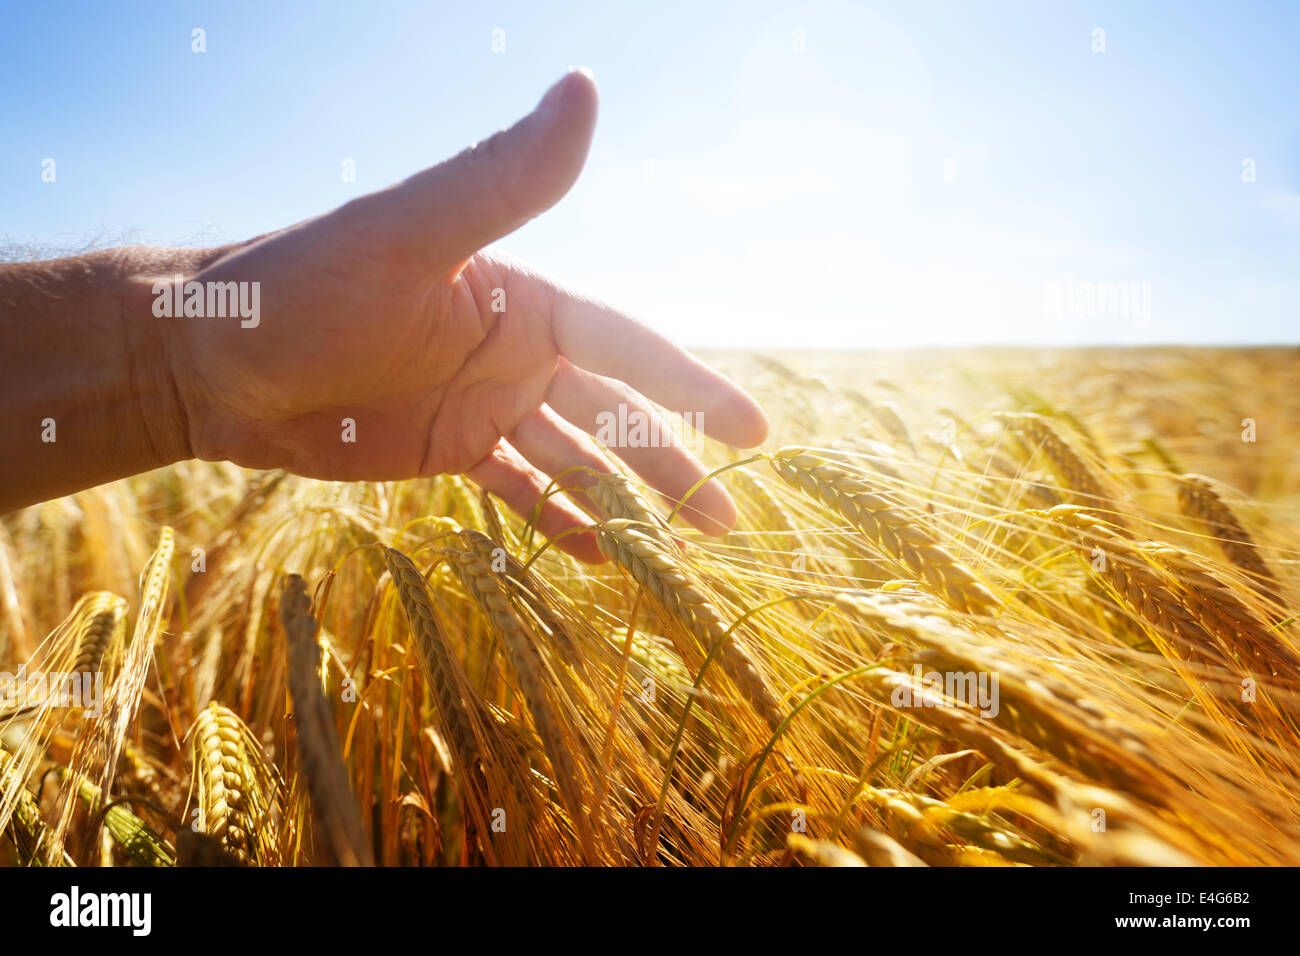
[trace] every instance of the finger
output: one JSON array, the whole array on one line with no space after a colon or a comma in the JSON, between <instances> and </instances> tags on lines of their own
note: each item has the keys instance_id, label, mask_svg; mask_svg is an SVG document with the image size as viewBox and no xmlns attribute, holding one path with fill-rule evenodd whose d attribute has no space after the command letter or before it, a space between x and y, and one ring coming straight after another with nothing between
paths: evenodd
<instances>
[{"instance_id":1,"label":"finger","mask_svg":"<svg viewBox=\"0 0 1300 956\"><path fill-rule=\"evenodd\" d=\"M429 270L441 272L454 269L487 244L511 232L556 203L571 188L585 161L596 122L598 95L590 72L575 69L553 85L532 112L511 126L438 165L421 172L388 189L357 200L350 211L357 228L406 249Z\"/></svg>"},{"instance_id":2,"label":"finger","mask_svg":"<svg viewBox=\"0 0 1300 956\"><path fill-rule=\"evenodd\" d=\"M612 468L587 435L575 428L544 404L533 413L524 418L509 438L510 444L531 464L544 474L549 475L566 489L589 487L598 479L584 468L597 473L610 473ZM570 498L593 515L599 515L600 511L590 497L578 491L565 490Z\"/></svg>"},{"instance_id":3,"label":"finger","mask_svg":"<svg viewBox=\"0 0 1300 956\"><path fill-rule=\"evenodd\" d=\"M705 433L729 445L746 448L758 445L767 437L768 422L759 404L734 382L641 323L608 306L552 285L551 315L558 350L576 366L599 375L625 382L637 391L672 411L696 415Z\"/></svg>"},{"instance_id":4,"label":"finger","mask_svg":"<svg viewBox=\"0 0 1300 956\"><path fill-rule=\"evenodd\" d=\"M645 482L666 497L674 506L682 500L694 485L708 474L708 470L682 442L677 432L642 396L625 384L577 368L562 358L548 390L547 404L578 429L597 436L633 469ZM706 534L718 536L728 533L737 521L737 507L720 483L712 479L695 491L680 511L691 524ZM642 442L656 436L658 440L648 444ZM628 423L633 427L622 429L622 423Z\"/></svg>"},{"instance_id":5,"label":"finger","mask_svg":"<svg viewBox=\"0 0 1300 956\"><path fill-rule=\"evenodd\" d=\"M533 513L550 483L546 475L526 462L520 453L503 440L486 456L465 473L476 485L501 499L508 507L527 520L532 520ZM561 495L551 495L543 504L537 522L538 533L548 539L575 528L587 527L591 523L576 506ZM599 551L593 531L587 531L565 536L555 546L588 564L602 564L607 558Z\"/></svg>"}]
</instances>

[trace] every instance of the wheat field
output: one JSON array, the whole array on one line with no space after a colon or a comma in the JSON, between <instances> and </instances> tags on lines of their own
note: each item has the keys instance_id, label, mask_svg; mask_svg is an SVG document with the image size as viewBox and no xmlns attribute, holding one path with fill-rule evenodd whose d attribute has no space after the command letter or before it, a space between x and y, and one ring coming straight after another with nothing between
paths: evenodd
<instances>
[{"instance_id":1,"label":"wheat field","mask_svg":"<svg viewBox=\"0 0 1300 956\"><path fill-rule=\"evenodd\" d=\"M0 702L0 860L9 866L346 865L844 865L853 866L1300 865L1298 609L1300 597L1300 351L1155 349L1075 351L1001 350L707 356L759 398L774 426L765 447L742 453L698 438L704 459L739 505L739 524L724 538L703 537L679 519L691 502L666 502L617 466L589 489L604 565L581 565L458 476L384 484L336 484L194 461L33 507L4 518L0 551L0 675L75 674L103 692L74 706L65 698Z\"/></svg>"}]
</instances>

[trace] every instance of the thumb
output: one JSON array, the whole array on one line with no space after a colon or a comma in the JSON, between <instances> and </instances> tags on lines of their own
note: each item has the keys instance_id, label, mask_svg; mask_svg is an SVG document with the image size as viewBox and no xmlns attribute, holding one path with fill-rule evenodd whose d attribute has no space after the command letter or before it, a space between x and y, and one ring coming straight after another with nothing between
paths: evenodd
<instances>
[{"instance_id":1,"label":"thumb","mask_svg":"<svg viewBox=\"0 0 1300 956\"><path fill-rule=\"evenodd\" d=\"M472 146L452 158L369 198L379 201L373 211L383 217L382 230L395 238L405 254L439 271L454 269L487 244L511 232L558 202L572 186L584 165L594 130L599 99L593 76L585 69L573 69L550 88L533 111L512 126Z\"/></svg>"}]
</instances>

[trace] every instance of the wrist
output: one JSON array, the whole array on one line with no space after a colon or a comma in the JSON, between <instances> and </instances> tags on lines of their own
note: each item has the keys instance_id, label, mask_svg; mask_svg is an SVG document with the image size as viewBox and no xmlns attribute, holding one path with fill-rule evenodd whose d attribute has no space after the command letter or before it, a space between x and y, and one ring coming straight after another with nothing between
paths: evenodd
<instances>
[{"instance_id":1,"label":"wrist","mask_svg":"<svg viewBox=\"0 0 1300 956\"><path fill-rule=\"evenodd\" d=\"M123 277L119 323L126 365L126 376L132 401L131 413L138 425L138 431L153 467L161 467L192 457L187 411L181 397L176 375L174 357L179 346L175 339L184 331L179 327L184 317L158 317L153 314L154 284L163 278L131 272ZM174 281L174 275L165 281Z\"/></svg>"},{"instance_id":2,"label":"wrist","mask_svg":"<svg viewBox=\"0 0 1300 956\"><path fill-rule=\"evenodd\" d=\"M177 282L185 283L224 253L223 249L196 250L141 247L121 250L124 268L121 314L122 335L128 357L130 385L137 402L136 417L151 457L161 466L192 458L195 454L191 430L192 415L186 399L186 361L190 318L177 310L166 308L159 300L173 298Z\"/></svg>"},{"instance_id":3,"label":"wrist","mask_svg":"<svg viewBox=\"0 0 1300 956\"><path fill-rule=\"evenodd\" d=\"M192 271L204 259L219 256L222 251L154 250L134 246L56 260L0 266L0 335L6 346L0 353L0 375L6 383L5 414L0 422L0 513L190 458L189 418L174 368L177 342L185 335L184 325L153 316L151 283L143 280L148 275Z\"/></svg>"}]
</instances>

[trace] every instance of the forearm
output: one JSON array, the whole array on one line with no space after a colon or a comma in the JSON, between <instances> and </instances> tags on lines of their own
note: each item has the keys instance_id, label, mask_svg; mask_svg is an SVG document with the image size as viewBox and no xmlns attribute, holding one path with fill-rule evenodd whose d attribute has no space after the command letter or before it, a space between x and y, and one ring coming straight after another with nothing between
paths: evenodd
<instances>
[{"instance_id":1,"label":"forearm","mask_svg":"<svg viewBox=\"0 0 1300 956\"><path fill-rule=\"evenodd\" d=\"M0 513L182 460L190 455L186 425L167 356L175 329L165 324L185 320L154 318L148 299L148 287L138 277L192 271L214 256L216 250L182 250L129 247L58 260L0 266L0 380L5 384L0 405Z\"/></svg>"}]
</instances>

